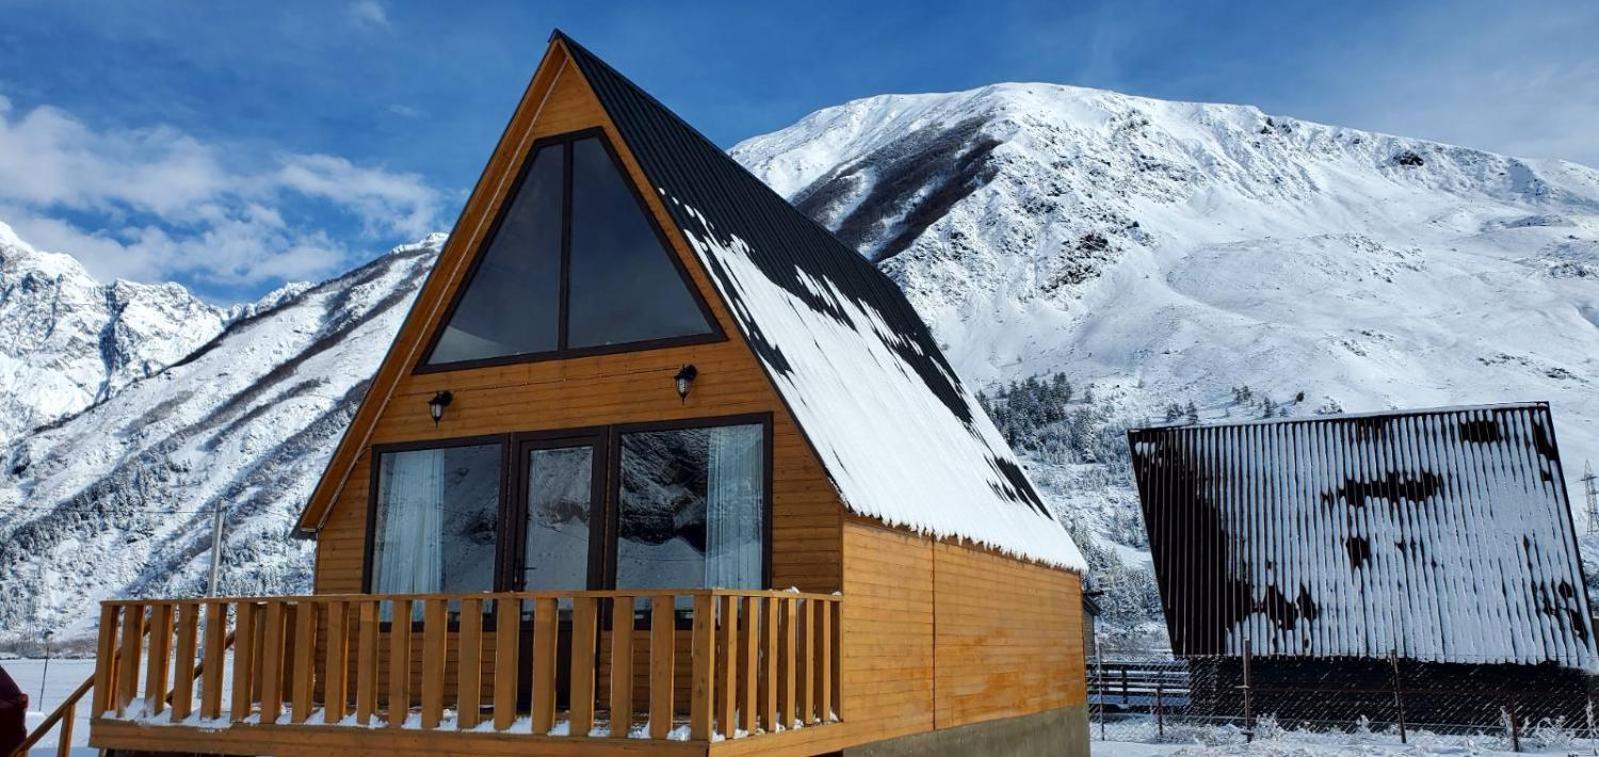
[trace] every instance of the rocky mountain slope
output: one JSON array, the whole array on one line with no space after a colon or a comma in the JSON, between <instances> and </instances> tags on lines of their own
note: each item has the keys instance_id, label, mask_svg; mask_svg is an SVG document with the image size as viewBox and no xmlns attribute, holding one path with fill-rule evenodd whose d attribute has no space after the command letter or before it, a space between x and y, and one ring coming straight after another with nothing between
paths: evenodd
<instances>
[{"instance_id":1,"label":"rocky mountain slope","mask_svg":"<svg viewBox=\"0 0 1599 757\"><path fill-rule=\"evenodd\" d=\"M21 239L5 224L0 222L0 444L13 440L31 429L76 413L188 354L220 332L235 313L209 305L176 284L99 283L70 255L36 250Z\"/></svg>"},{"instance_id":2,"label":"rocky mountain slope","mask_svg":"<svg viewBox=\"0 0 1599 757\"><path fill-rule=\"evenodd\" d=\"M1052 491L1061 516L1100 536L1101 566L1116 557L1134 574L1147 560L1122 446L1109 443L1125 426L1192 416L1200 420L1518 400L1548 400L1554 407L1571 493L1580 501L1583 460L1599 456L1599 403L1593 398L1599 357L1599 171L1566 162L1521 160L1475 150L1265 115L1252 107L1158 101L1081 88L1039 84L1004 84L953 94L874 97L819 111L785 130L745 141L732 152L767 182L881 264L905 288L967 380L989 385L1060 372L1077 391L1062 420L1023 430L1020 446L1032 448L1033 475ZM1127 610L1148 606L1142 580L1133 575L1122 599Z\"/></svg>"},{"instance_id":3,"label":"rocky mountain slope","mask_svg":"<svg viewBox=\"0 0 1599 757\"><path fill-rule=\"evenodd\" d=\"M1118 623L1156 642L1145 548L1120 433L1126 426L1173 417L1202 419L1512 400L1552 401L1574 497L1584 458L1599 457L1599 401L1592 400L1599 349L1599 172L1569 163L1518 160L1484 152L1265 115L1250 107L1165 102L1056 85L1006 84L961 93L868 98L817 112L787 129L747 141L732 152L766 181L882 265L906 288L966 380L981 386L1058 513L1079 533ZM436 250L438 239L397 250L349 274L238 316L218 315L217 337L164 370L90 394L77 415L0 447L0 643L84 623L92 599L110 594L192 592L203 578L212 508L222 504L229 516L227 591L294 590L309 577L308 545L285 536ZM0 332L30 323L0 312Z\"/></svg>"},{"instance_id":4,"label":"rocky mountain slope","mask_svg":"<svg viewBox=\"0 0 1599 757\"><path fill-rule=\"evenodd\" d=\"M45 628L82 630L97 599L108 595L187 595L202 589L208 566L213 511L221 506L227 521L223 591L235 594L302 590L309 585L311 543L288 538L289 528L315 482L443 241L439 235L401 248L347 274L312 288L294 287L243 310L216 337L169 366L112 394L110 398L52 427L39 430L5 447L0 472L0 642L36 637Z\"/></svg>"}]
</instances>

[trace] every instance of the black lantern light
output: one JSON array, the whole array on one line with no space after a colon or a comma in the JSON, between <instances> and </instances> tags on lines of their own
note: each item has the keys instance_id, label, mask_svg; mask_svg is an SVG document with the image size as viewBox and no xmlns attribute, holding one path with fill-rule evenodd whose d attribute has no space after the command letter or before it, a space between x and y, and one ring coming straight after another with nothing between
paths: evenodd
<instances>
[{"instance_id":1,"label":"black lantern light","mask_svg":"<svg viewBox=\"0 0 1599 757\"><path fill-rule=\"evenodd\" d=\"M437 392L428 402L430 415L436 426L437 427L443 416L445 408L449 406L453 399L453 394L447 390Z\"/></svg>"},{"instance_id":2,"label":"black lantern light","mask_svg":"<svg viewBox=\"0 0 1599 757\"><path fill-rule=\"evenodd\" d=\"M697 368L692 364L685 364L677 373L674 378L675 387L681 401L686 403L686 399L698 374Z\"/></svg>"}]
</instances>

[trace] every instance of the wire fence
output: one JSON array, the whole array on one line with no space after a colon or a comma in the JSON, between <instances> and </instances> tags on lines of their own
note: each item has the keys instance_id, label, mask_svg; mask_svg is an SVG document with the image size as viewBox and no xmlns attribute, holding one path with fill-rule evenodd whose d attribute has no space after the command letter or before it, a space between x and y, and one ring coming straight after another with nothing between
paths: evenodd
<instances>
[{"instance_id":1,"label":"wire fence","mask_svg":"<svg viewBox=\"0 0 1599 757\"><path fill-rule=\"evenodd\" d=\"M1595 679L1583 671L1551 665L1514 665L1496 661L1423 662L1392 655L1386 659L1254 657L1246 649L1242 656L1147 660L1090 659L1088 673L1091 738L1103 741L1221 745L1271 739L1343 745L1358 743L1430 746L1445 743L1508 751L1556 750L1599 755L1599 728L1591 689Z\"/></svg>"}]
</instances>

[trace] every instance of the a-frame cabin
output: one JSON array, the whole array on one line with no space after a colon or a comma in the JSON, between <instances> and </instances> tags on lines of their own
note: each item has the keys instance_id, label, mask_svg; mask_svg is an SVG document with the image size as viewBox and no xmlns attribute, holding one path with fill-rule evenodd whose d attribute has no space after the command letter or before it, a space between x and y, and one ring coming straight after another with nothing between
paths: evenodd
<instances>
[{"instance_id":1,"label":"a-frame cabin","mask_svg":"<svg viewBox=\"0 0 1599 757\"><path fill-rule=\"evenodd\" d=\"M296 527L317 543L314 596L104 602L90 742L100 748L244 754L409 752L497 754L639 753L1087 753L1080 554L901 293L873 266L786 203L692 128L588 51L557 33Z\"/></svg>"}]
</instances>

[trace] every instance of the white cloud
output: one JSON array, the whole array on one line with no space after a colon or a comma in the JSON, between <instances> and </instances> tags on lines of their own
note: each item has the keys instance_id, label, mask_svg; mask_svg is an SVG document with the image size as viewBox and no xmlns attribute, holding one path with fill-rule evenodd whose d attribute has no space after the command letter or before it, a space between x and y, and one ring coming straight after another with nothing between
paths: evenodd
<instances>
[{"instance_id":1,"label":"white cloud","mask_svg":"<svg viewBox=\"0 0 1599 757\"><path fill-rule=\"evenodd\" d=\"M284 279L318 278L337 271L349 262L350 252L325 229L286 219L285 207L297 203L333 208L358 223L366 236L416 237L434 230L440 207L440 195L416 175L357 165L337 155L284 153L247 166L229 158L238 153L167 127L124 130L96 130L61 109L43 106L18 114L0 97L0 217L38 248L73 253L96 277L156 280L185 277L201 282L247 287ZM94 219L92 224L67 219Z\"/></svg>"},{"instance_id":2,"label":"white cloud","mask_svg":"<svg viewBox=\"0 0 1599 757\"><path fill-rule=\"evenodd\" d=\"M350 7L350 12L352 17L358 25L386 28L390 25L383 5L377 0L356 0Z\"/></svg>"}]
</instances>

